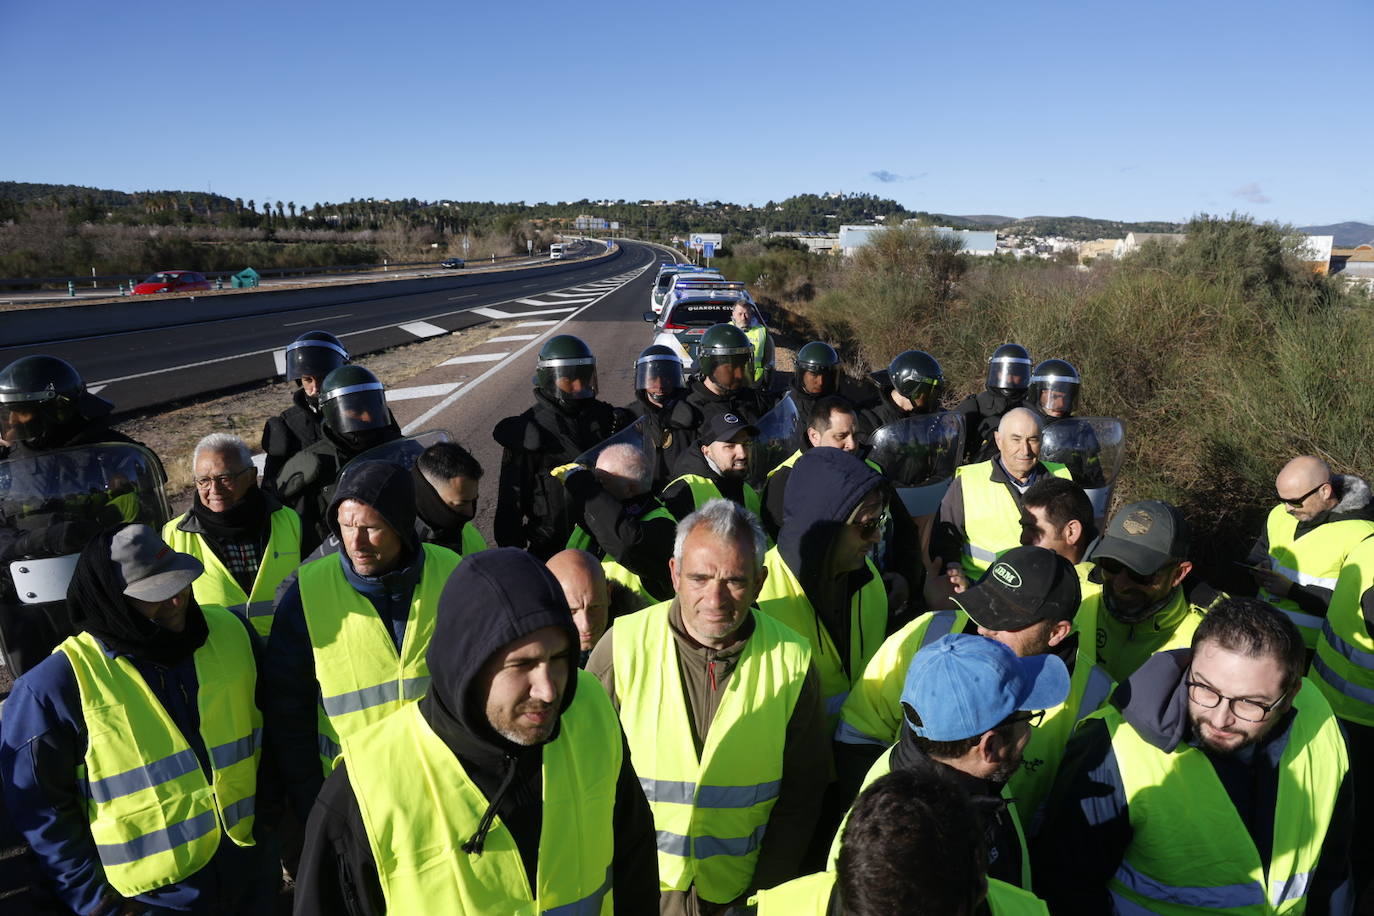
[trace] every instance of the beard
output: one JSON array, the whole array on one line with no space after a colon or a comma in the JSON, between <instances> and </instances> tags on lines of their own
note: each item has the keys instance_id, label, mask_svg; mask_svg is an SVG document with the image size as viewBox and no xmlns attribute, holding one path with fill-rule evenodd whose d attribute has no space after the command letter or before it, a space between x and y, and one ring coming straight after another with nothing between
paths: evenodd
<instances>
[{"instance_id":1,"label":"beard","mask_svg":"<svg viewBox=\"0 0 1374 916\"><path fill-rule=\"evenodd\" d=\"M1249 733L1231 729L1216 729L1198 715L1190 713L1190 724L1201 748L1208 754L1219 756L1233 755L1247 748L1255 746L1266 738L1273 727L1282 717L1274 712L1265 721L1257 732ZM1219 743L1216 739L1208 737L1208 732L1215 733L1219 732L1223 737L1239 737L1240 741Z\"/></svg>"}]
</instances>

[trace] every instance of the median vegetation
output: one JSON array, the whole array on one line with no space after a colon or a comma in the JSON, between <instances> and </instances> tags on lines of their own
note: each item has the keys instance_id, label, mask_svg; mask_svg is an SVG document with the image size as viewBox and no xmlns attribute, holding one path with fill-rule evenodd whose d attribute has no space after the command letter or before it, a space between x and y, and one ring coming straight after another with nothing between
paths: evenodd
<instances>
[{"instance_id":1,"label":"median vegetation","mask_svg":"<svg viewBox=\"0 0 1374 916\"><path fill-rule=\"evenodd\" d=\"M1177 245L1148 245L1122 261L1100 260L1085 270L1071 264L962 256L938 236L916 230L886 232L843 264L798 253L782 289L771 283L776 271L768 252L755 253L767 278L758 288L779 322L842 345L858 372L881 368L901 349L921 348L938 357L951 384L951 401L982 388L987 356L997 344L1011 340L1027 346L1035 360L1062 357L1077 366L1085 379L1080 414L1122 417L1128 427L1128 451L1117 493L1122 501L1157 497L1182 505L1199 529L1201 559L1222 560L1247 546L1273 502L1273 476L1288 457L1306 452L1324 456L1337 471L1371 475L1374 417L1368 407L1370 371L1374 364L1374 303L1336 281L1315 274L1293 256L1293 238L1285 228L1240 217L1201 217L1187 224L1185 240ZM816 268L807 282L798 271L811 261Z\"/></svg>"}]
</instances>

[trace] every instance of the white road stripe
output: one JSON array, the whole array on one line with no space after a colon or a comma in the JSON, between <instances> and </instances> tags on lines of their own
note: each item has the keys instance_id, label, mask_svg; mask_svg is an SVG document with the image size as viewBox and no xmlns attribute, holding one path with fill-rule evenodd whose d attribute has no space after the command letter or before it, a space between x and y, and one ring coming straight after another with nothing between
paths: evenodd
<instances>
[{"instance_id":1,"label":"white road stripe","mask_svg":"<svg viewBox=\"0 0 1374 916\"><path fill-rule=\"evenodd\" d=\"M569 292L548 292L541 295L565 299L572 298L588 298L588 293L584 290L576 290Z\"/></svg>"},{"instance_id":2,"label":"white road stripe","mask_svg":"<svg viewBox=\"0 0 1374 916\"><path fill-rule=\"evenodd\" d=\"M509 355L508 351L495 353L462 355L450 359L438 364L442 366L458 365L475 363L494 362L498 361Z\"/></svg>"},{"instance_id":3,"label":"white road stripe","mask_svg":"<svg viewBox=\"0 0 1374 916\"><path fill-rule=\"evenodd\" d=\"M388 388L385 393L388 403L396 401L432 397L440 397L449 393L462 382L452 382L403 388Z\"/></svg>"},{"instance_id":4,"label":"white road stripe","mask_svg":"<svg viewBox=\"0 0 1374 916\"><path fill-rule=\"evenodd\" d=\"M103 385L95 385L93 386L88 386L86 390L92 394L96 394L107 386Z\"/></svg>"},{"instance_id":5,"label":"white road stripe","mask_svg":"<svg viewBox=\"0 0 1374 916\"><path fill-rule=\"evenodd\" d=\"M273 352L273 357L277 375L284 376L286 373L286 349L278 349Z\"/></svg>"},{"instance_id":6,"label":"white road stripe","mask_svg":"<svg viewBox=\"0 0 1374 916\"><path fill-rule=\"evenodd\" d=\"M487 340L488 343L524 341L534 339L538 334L518 334L516 335L509 335L493 337ZM548 321L550 322L535 322L538 324L552 324L556 322Z\"/></svg>"},{"instance_id":7,"label":"white road stripe","mask_svg":"<svg viewBox=\"0 0 1374 916\"><path fill-rule=\"evenodd\" d=\"M527 327L545 327L555 325L559 323L558 321L550 320L535 320L517 323L514 327L516 328Z\"/></svg>"},{"instance_id":8,"label":"white road stripe","mask_svg":"<svg viewBox=\"0 0 1374 916\"><path fill-rule=\"evenodd\" d=\"M470 293L472 294L467 294L453 297L449 297L448 301L456 301L477 296L477 293Z\"/></svg>"},{"instance_id":9,"label":"white road stripe","mask_svg":"<svg viewBox=\"0 0 1374 916\"><path fill-rule=\"evenodd\" d=\"M322 317L323 318L313 318L307 320L283 323L282 327L290 327L308 324L315 324L336 319L352 317L351 313L339 315Z\"/></svg>"},{"instance_id":10,"label":"white road stripe","mask_svg":"<svg viewBox=\"0 0 1374 916\"><path fill-rule=\"evenodd\" d=\"M424 321L418 321L400 325L399 329L406 331L418 337L424 338L433 337L444 335L450 333L445 329Z\"/></svg>"},{"instance_id":11,"label":"white road stripe","mask_svg":"<svg viewBox=\"0 0 1374 916\"><path fill-rule=\"evenodd\" d=\"M488 307L479 307L471 310L473 312L494 319L520 318L540 315L559 314L576 311L578 307L554 308L536 311L530 311L511 313Z\"/></svg>"}]
</instances>

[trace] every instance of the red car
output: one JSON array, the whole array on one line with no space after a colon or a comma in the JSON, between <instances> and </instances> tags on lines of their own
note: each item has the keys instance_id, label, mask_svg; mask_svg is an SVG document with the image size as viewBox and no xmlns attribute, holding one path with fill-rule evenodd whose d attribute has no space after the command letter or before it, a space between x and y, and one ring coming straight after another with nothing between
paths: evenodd
<instances>
[{"instance_id":1,"label":"red car","mask_svg":"<svg viewBox=\"0 0 1374 916\"><path fill-rule=\"evenodd\" d=\"M156 273L133 287L132 294L138 295L210 290L213 286L202 274L185 270L167 270Z\"/></svg>"}]
</instances>

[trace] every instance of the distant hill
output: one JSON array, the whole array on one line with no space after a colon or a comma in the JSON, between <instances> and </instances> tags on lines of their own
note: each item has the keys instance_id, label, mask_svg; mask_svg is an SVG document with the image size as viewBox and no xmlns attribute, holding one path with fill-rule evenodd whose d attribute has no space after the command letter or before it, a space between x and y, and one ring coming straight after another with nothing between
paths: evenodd
<instances>
[{"instance_id":1,"label":"distant hill","mask_svg":"<svg viewBox=\"0 0 1374 916\"><path fill-rule=\"evenodd\" d=\"M1334 235L1334 246L1339 247L1353 247L1368 243L1374 243L1374 225L1358 222L1348 221L1343 223L1320 226L1310 226L1300 227L1300 231L1310 235Z\"/></svg>"},{"instance_id":2,"label":"distant hill","mask_svg":"<svg viewBox=\"0 0 1374 916\"><path fill-rule=\"evenodd\" d=\"M1007 216L993 215L962 215L958 216L943 216L942 218L955 222L961 222L973 226L986 227L990 228L1014 222L1015 218Z\"/></svg>"},{"instance_id":3,"label":"distant hill","mask_svg":"<svg viewBox=\"0 0 1374 916\"><path fill-rule=\"evenodd\" d=\"M46 202L64 206L88 202L101 207L112 209L139 206L147 198L173 198L189 200L194 198L204 206L204 202L211 202L212 209L219 211L233 209L234 201L224 196L193 191L151 190L133 193L82 186L0 181L0 201L9 201L19 204L34 204Z\"/></svg>"}]
</instances>

